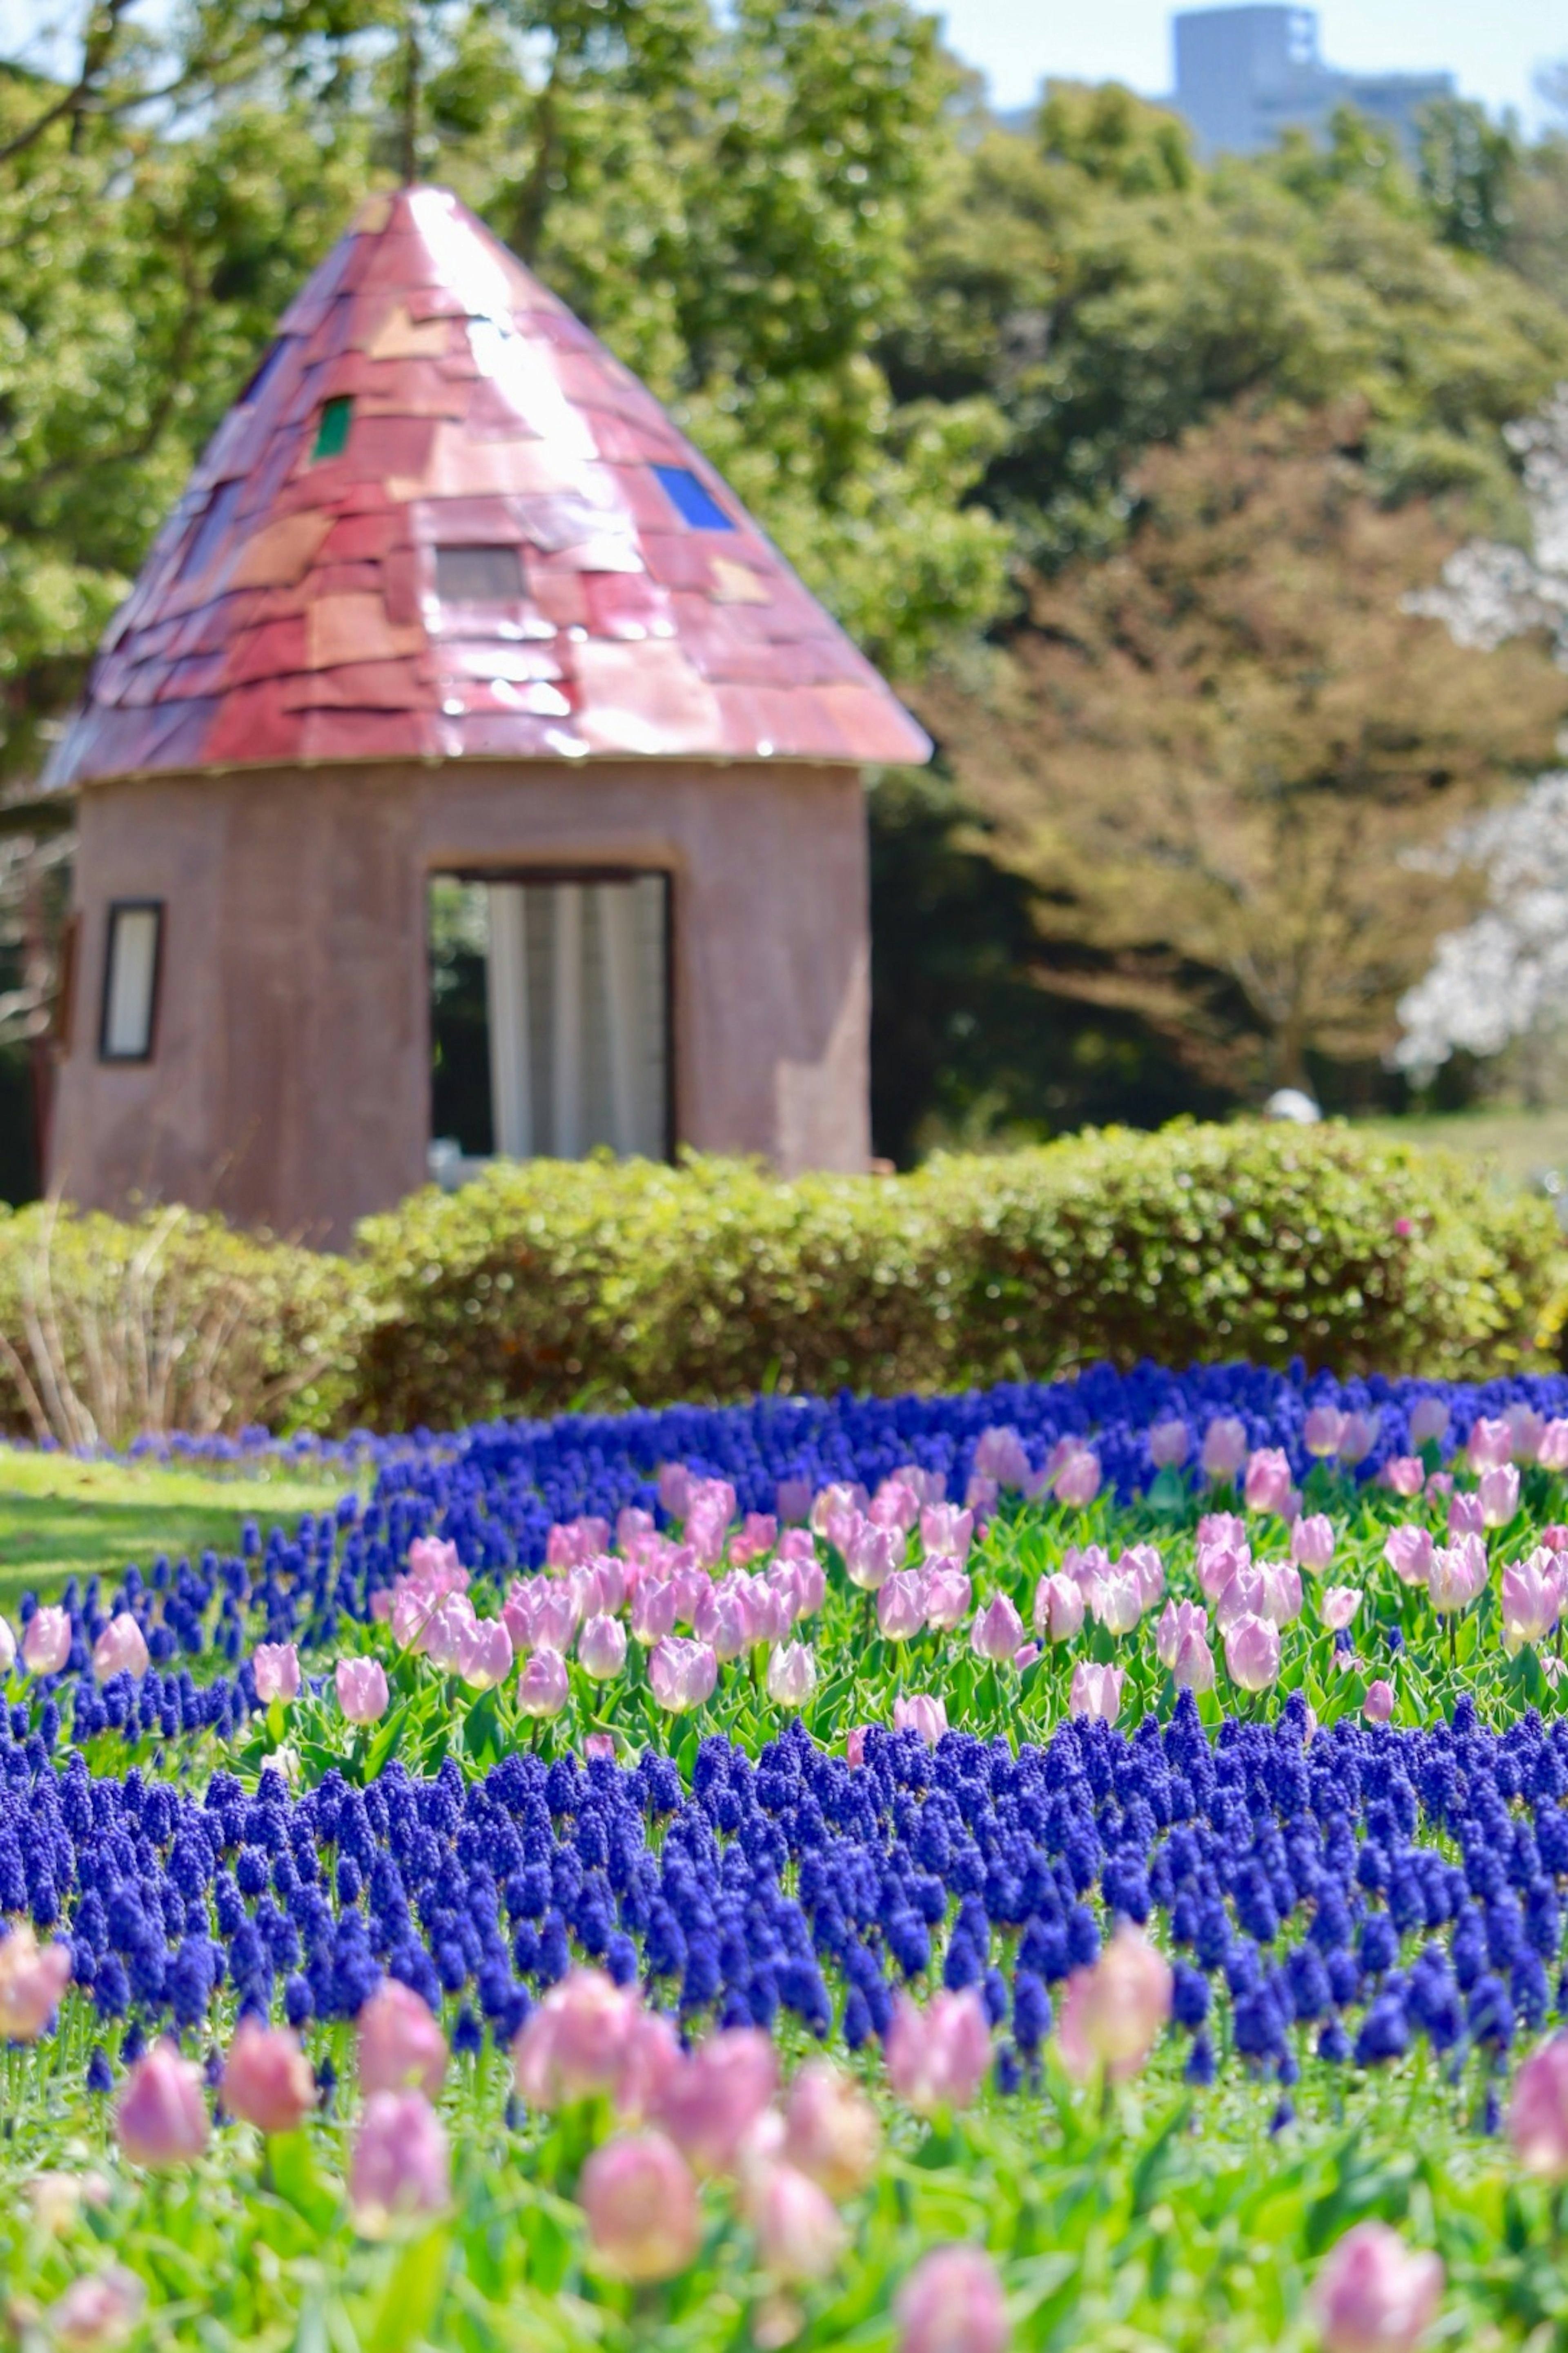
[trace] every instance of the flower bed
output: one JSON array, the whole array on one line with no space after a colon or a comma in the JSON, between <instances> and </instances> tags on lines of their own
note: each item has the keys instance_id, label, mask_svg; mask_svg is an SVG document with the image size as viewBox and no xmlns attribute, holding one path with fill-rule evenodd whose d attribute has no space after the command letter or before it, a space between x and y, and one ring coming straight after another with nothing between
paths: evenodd
<instances>
[{"instance_id":1,"label":"flower bed","mask_svg":"<svg viewBox=\"0 0 1568 2353\"><path fill-rule=\"evenodd\" d=\"M944 1399L779 1403L515 1425L378 1447L374 1493L285 1536L27 1604L0 1641L0 2025L5 2031L0 2263L23 2342L623 2348L858 2347L932 2353L1092 2343L1283 2346L1550 2341L1568 2312L1556 2252L1568 2128L1563 1903L1568 1874L1568 1699L1559 1633L1568 1584L1568 1381L1346 1384L1232 1368L1178 1377L1150 1369Z\"/></svg>"}]
</instances>

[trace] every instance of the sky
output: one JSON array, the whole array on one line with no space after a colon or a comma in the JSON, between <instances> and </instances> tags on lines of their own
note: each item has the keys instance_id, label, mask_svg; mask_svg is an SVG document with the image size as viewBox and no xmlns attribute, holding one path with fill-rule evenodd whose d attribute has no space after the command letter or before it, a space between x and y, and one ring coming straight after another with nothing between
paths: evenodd
<instances>
[{"instance_id":1,"label":"sky","mask_svg":"<svg viewBox=\"0 0 1568 2353\"><path fill-rule=\"evenodd\" d=\"M1318 7L1319 52L1330 65L1361 70L1453 70L1463 95L1482 100L1494 113L1513 107L1530 130L1540 129L1545 118L1531 87L1537 67L1568 56L1568 11L1560 0L1326 0ZM1006 109L1029 102L1046 76L1089 80L1119 79L1144 95L1160 96L1171 88L1170 8L1164 0L1093 0L1093 5L1049 6L1041 0L948 0L938 8L951 48L987 75L994 105Z\"/></svg>"}]
</instances>

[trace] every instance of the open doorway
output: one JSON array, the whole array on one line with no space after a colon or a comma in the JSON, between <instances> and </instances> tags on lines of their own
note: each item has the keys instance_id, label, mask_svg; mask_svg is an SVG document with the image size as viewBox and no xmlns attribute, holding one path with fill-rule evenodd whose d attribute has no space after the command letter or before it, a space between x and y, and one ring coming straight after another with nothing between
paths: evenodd
<instances>
[{"instance_id":1,"label":"open doorway","mask_svg":"<svg viewBox=\"0 0 1568 2353\"><path fill-rule=\"evenodd\" d=\"M492 1156L577 1158L602 1145L620 1155L665 1158L673 1148L669 878L662 873L571 873L502 876L437 875L429 884L432 1173L450 1182L470 1163Z\"/></svg>"}]
</instances>

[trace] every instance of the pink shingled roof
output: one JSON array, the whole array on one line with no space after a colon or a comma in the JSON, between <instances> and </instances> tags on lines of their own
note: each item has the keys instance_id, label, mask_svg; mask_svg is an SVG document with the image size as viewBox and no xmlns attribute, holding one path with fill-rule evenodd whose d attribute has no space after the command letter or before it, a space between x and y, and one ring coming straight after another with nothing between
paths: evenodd
<instances>
[{"instance_id":1,"label":"pink shingled roof","mask_svg":"<svg viewBox=\"0 0 1568 2353\"><path fill-rule=\"evenodd\" d=\"M848 763L923 761L930 748L921 731L644 388L448 191L425 186L371 200L293 303L256 375L215 437L99 651L83 705L51 764L52 785L152 771L400 757L769 756ZM323 409L351 402L339 455Z\"/></svg>"}]
</instances>

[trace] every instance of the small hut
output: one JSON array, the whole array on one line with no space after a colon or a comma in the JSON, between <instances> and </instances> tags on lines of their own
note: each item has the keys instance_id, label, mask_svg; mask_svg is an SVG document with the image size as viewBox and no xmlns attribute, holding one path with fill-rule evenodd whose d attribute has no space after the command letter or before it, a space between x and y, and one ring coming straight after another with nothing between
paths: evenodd
<instances>
[{"instance_id":1,"label":"small hut","mask_svg":"<svg viewBox=\"0 0 1568 2353\"><path fill-rule=\"evenodd\" d=\"M419 186L373 200L308 283L207 453L107 636L48 781L79 800L72 953L50 1152L50 1183L87 1205L174 1198L331 1242L436 1174L498 1155L670 1154L677 1145L766 1155L782 1170L863 1168L868 1156L868 918L862 765L926 759L922 733L645 389L448 191Z\"/></svg>"}]
</instances>

